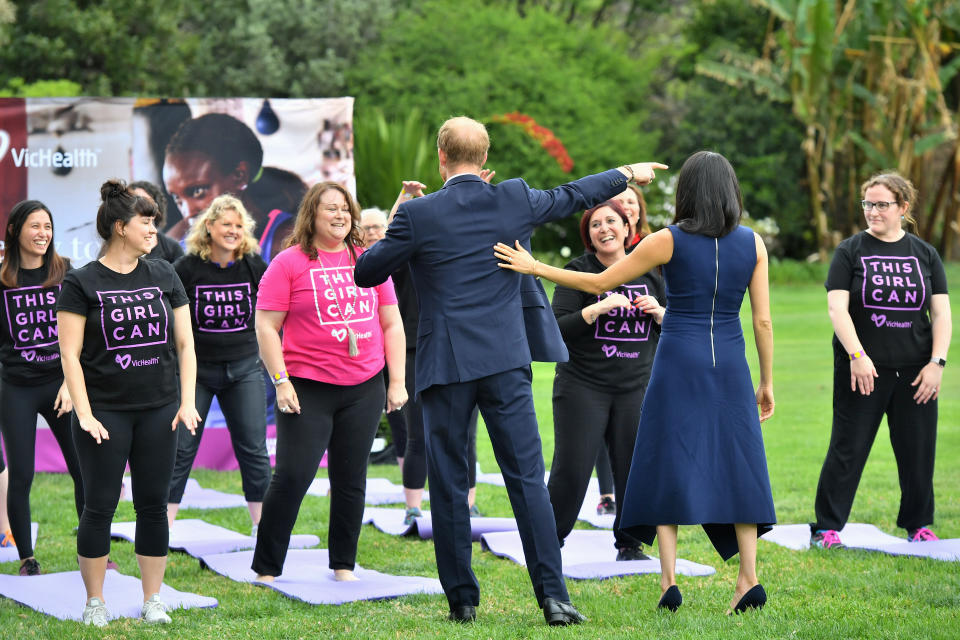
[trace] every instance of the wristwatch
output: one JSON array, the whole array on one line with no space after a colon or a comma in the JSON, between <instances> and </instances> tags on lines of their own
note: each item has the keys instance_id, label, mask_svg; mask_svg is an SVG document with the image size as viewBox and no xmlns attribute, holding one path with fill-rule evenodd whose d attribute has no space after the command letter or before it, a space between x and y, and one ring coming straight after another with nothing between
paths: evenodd
<instances>
[{"instance_id":1,"label":"wristwatch","mask_svg":"<svg viewBox=\"0 0 960 640\"><path fill-rule=\"evenodd\" d=\"M942 358L937 358L935 357L930 359L930 363L933 363L939 365L942 369L946 364L946 360Z\"/></svg>"}]
</instances>

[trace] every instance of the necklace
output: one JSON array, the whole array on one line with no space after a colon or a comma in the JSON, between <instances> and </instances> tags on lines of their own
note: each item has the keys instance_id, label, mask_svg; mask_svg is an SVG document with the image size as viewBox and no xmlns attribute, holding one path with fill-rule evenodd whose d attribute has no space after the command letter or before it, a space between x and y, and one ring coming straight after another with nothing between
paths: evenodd
<instances>
[{"instance_id":1,"label":"necklace","mask_svg":"<svg viewBox=\"0 0 960 640\"><path fill-rule=\"evenodd\" d=\"M340 317L346 329L348 340L348 355L351 357L357 357L359 352L356 333L349 324L349 319L343 311L335 291L333 291L333 298ZM324 277L328 285L333 289L333 281L329 276L321 257L323 252L317 251L317 259ZM343 266L338 259L338 264L334 268L339 268ZM354 309L358 299L354 299ZM336 331L333 336L336 337ZM347 259L349 262L349 255Z\"/></svg>"}]
</instances>

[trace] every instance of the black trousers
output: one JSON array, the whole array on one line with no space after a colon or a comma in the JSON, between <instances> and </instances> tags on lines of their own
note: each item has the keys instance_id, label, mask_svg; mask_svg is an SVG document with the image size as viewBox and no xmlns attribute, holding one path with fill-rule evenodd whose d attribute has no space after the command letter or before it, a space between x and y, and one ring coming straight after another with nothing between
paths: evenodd
<instances>
[{"instance_id":1,"label":"black trousers","mask_svg":"<svg viewBox=\"0 0 960 640\"><path fill-rule=\"evenodd\" d=\"M421 399L415 396L415 369L416 349L408 349L406 359L406 373L405 382L409 400L404 406L402 410L406 425L404 458L402 481L404 487L410 489L424 489L427 477L427 467L424 434L423 407ZM476 441L479 412L475 406L468 422L468 479L470 489L476 486L476 466L477 456Z\"/></svg>"},{"instance_id":2,"label":"black trousers","mask_svg":"<svg viewBox=\"0 0 960 640\"><path fill-rule=\"evenodd\" d=\"M538 603L548 596L561 601L569 600L562 571L560 550L548 494L543 481L544 463L531 390L531 372L528 366L466 382L432 386L421 393L423 401L435 552L439 577L451 608L479 604L479 586L471 567L472 546L470 517L467 502L467 422L470 414L478 404L486 424L517 523L529 574Z\"/></svg>"},{"instance_id":3,"label":"black trousers","mask_svg":"<svg viewBox=\"0 0 960 640\"><path fill-rule=\"evenodd\" d=\"M290 377L301 406L301 414L276 412L277 422L276 466L264 502L252 567L257 574L275 576L281 575L291 535L302 501L316 473L324 451L329 450L328 465L330 484L330 518L328 532L329 569L354 569L364 506L368 459L385 401L383 375L379 373L363 383L351 386L334 385L298 377Z\"/></svg>"},{"instance_id":4,"label":"black trousers","mask_svg":"<svg viewBox=\"0 0 960 640\"><path fill-rule=\"evenodd\" d=\"M75 413L72 414L72 431L83 479L85 502L77 533L77 552L84 558L98 558L108 554L110 547L110 526L119 500L124 469L129 462L131 474L133 500L136 516L135 550L138 555L158 557L168 554L169 532L166 509L169 485L176 451L177 433L170 427L178 408L178 401L160 407L142 410L116 411L93 409L93 416L103 424L110 437L98 445L92 436L81 429Z\"/></svg>"},{"instance_id":5,"label":"black trousers","mask_svg":"<svg viewBox=\"0 0 960 640\"><path fill-rule=\"evenodd\" d=\"M829 529L840 530L846 524L863 470L883 416L887 417L891 443L897 464L901 496L897 526L910 530L931 524L934 516L934 497L933 484L938 412L936 399L921 405L912 399L917 387L910 386L923 366L904 367L899 369L877 367L878 375L873 392L868 396L850 390L850 364L848 358L837 358L835 362L833 416L831 439L818 484L815 504L816 522L811 525L812 530Z\"/></svg>"},{"instance_id":6,"label":"black trousers","mask_svg":"<svg viewBox=\"0 0 960 640\"><path fill-rule=\"evenodd\" d=\"M31 536L31 520L30 495L35 469L36 433L37 415L41 415L47 422L59 446L68 470L74 482L74 498L78 519L83 510L83 484L76 452L70 432L70 413L58 418L53 407L63 379L59 378L37 386L22 386L3 381L0 391L0 426L6 446L6 451L10 472L6 506L10 522L11 531L21 559L32 557L34 553Z\"/></svg>"},{"instance_id":7,"label":"black trousers","mask_svg":"<svg viewBox=\"0 0 960 640\"><path fill-rule=\"evenodd\" d=\"M606 453L604 443L609 451L614 480L614 493L618 506L623 505L623 498L633 456L646 384L634 392L617 394L601 392L563 376L555 376L553 393L554 433L554 453L548 485L558 535L561 541L572 531L585 496L591 474L599 453ZM617 547L638 546L640 542L619 529L622 509L618 508L614 523L615 543Z\"/></svg>"}]
</instances>

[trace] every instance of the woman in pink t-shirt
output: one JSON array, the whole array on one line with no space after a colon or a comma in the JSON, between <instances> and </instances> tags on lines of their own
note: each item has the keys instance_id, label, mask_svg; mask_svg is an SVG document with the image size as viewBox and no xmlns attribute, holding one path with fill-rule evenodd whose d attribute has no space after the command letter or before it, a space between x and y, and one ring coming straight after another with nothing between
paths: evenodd
<instances>
[{"instance_id":1,"label":"woman in pink t-shirt","mask_svg":"<svg viewBox=\"0 0 960 640\"><path fill-rule=\"evenodd\" d=\"M325 182L312 187L301 202L292 235L286 241L287 248L274 258L260 282L255 325L261 357L276 386L277 408L276 467L264 501L252 567L260 581L269 581L281 574L289 540L303 498L327 449L330 484L329 565L338 580L356 580L353 572L364 505L367 461L384 404L389 411L397 410L408 400L405 388L405 338L392 281L370 289L357 287L352 280L356 258L362 251L359 206L347 190L337 183ZM385 392L382 371L386 363L390 382Z\"/></svg>"}]
</instances>

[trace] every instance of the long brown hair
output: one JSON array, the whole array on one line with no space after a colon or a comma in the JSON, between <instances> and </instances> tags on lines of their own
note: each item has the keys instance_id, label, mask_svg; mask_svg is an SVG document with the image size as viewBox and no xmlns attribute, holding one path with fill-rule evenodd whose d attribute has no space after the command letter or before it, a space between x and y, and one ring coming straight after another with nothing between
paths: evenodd
<instances>
[{"instance_id":1,"label":"long brown hair","mask_svg":"<svg viewBox=\"0 0 960 640\"><path fill-rule=\"evenodd\" d=\"M327 181L312 186L304 196L300 204L292 233L287 238L284 243L285 249L297 245L312 260L318 258L317 250L313 245L313 237L315 233L315 217L321 202L322 195L330 190L337 190L343 195L349 207L351 216L351 229L349 234L344 240L355 262L357 257L356 247L364 247L360 227L360 206L347 189L337 182Z\"/></svg>"},{"instance_id":2,"label":"long brown hair","mask_svg":"<svg viewBox=\"0 0 960 640\"><path fill-rule=\"evenodd\" d=\"M21 262L19 236L29 215L36 211L43 211L49 216L51 225L51 238L43 258L43 263L47 268L47 277L42 286L51 286L62 281L67 269L67 261L57 253L54 247L53 217L49 210L42 202L35 200L25 200L15 205L9 214L5 237L5 253L2 266L0 270L0 281L5 286L13 288L19 286L19 271L21 267Z\"/></svg>"}]
</instances>

